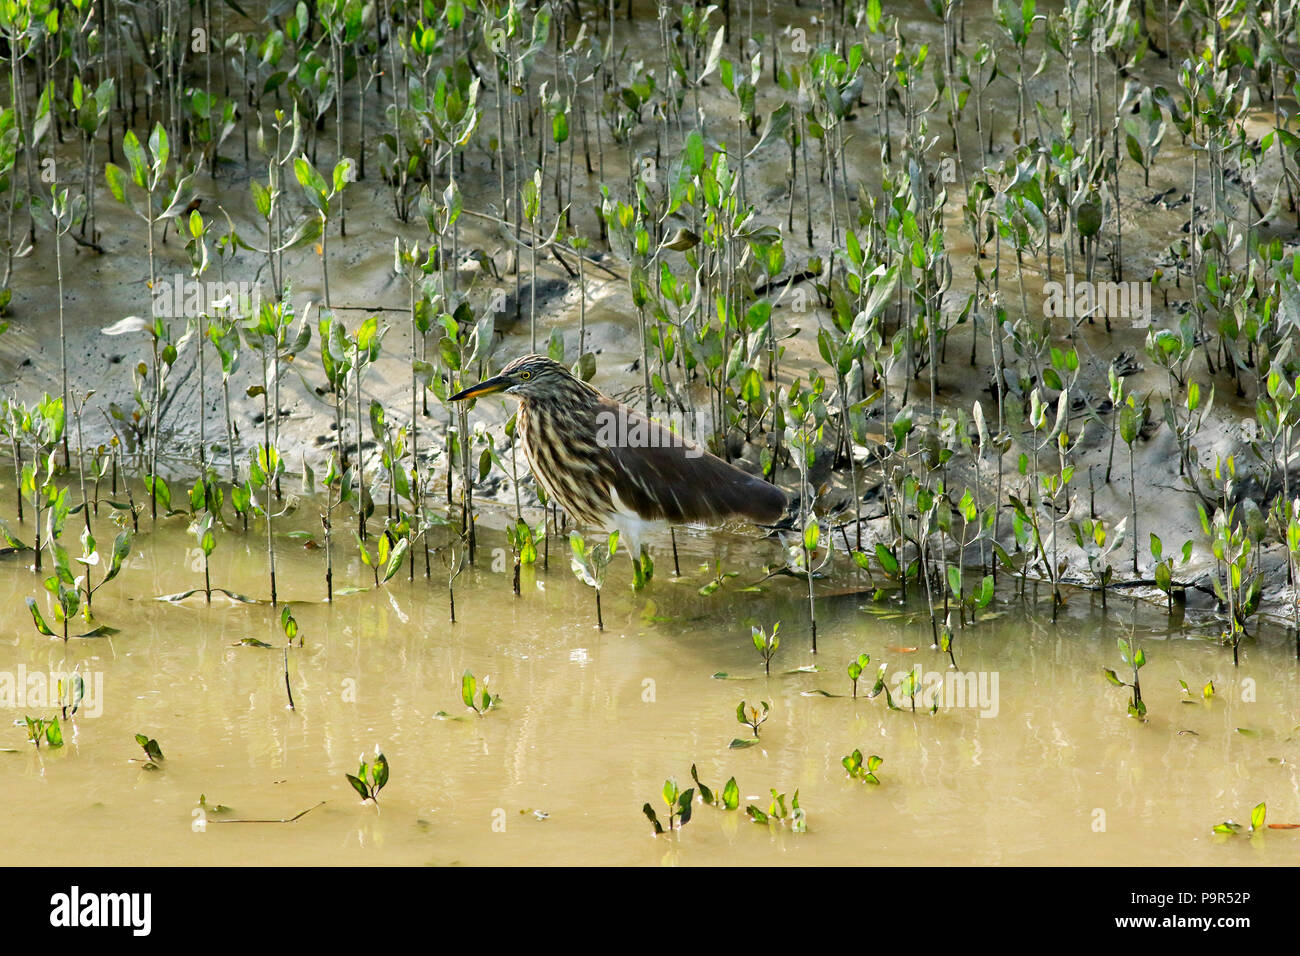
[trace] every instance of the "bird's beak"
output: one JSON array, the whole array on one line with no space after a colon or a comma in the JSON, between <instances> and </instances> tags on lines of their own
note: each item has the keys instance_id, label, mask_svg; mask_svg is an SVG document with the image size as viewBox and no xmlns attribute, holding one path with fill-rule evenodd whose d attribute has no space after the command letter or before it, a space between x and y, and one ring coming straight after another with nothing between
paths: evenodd
<instances>
[{"instance_id":1,"label":"bird's beak","mask_svg":"<svg viewBox=\"0 0 1300 956\"><path fill-rule=\"evenodd\" d=\"M504 376L496 376L465 389L452 396L450 401L460 401L504 391L512 385L511 381Z\"/></svg>"}]
</instances>

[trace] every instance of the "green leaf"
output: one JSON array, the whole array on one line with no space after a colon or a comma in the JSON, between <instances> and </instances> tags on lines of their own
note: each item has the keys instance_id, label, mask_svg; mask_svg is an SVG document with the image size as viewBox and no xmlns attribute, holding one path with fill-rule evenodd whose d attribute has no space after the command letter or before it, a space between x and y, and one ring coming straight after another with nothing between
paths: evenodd
<instances>
[{"instance_id":1,"label":"green leaf","mask_svg":"<svg viewBox=\"0 0 1300 956\"><path fill-rule=\"evenodd\" d=\"M461 690L462 700L467 707L477 710L476 701L476 694L477 684L475 676L468 670L462 675L462 688Z\"/></svg>"},{"instance_id":2,"label":"green leaf","mask_svg":"<svg viewBox=\"0 0 1300 956\"><path fill-rule=\"evenodd\" d=\"M44 619L38 607L35 599L28 596L25 600L33 618L34 624L39 633L45 636L54 637L54 633Z\"/></svg>"},{"instance_id":3,"label":"green leaf","mask_svg":"<svg viewBox=\"0 0 1300 956\"><path fill-rule=\"evenodd\" d=\"M385 582L392 578L400 569L404 558L409 550L409 539L403 537L394 549L389 557L383 578Z\"/></svg>"},{"instance_id":4,"label":"green leaf","mask_svg":"<svg viewBox=\"0 0 1300 956\"><path fill-rule=\"evenodd\" d=\"M725 809L730 810L734 810L738 808L739 795L738 786L735 778L733 775L725 785L722 794L722 804Z\"/></svg>"},{"instance_id":5,"label":"green leaf","mask_svg":"<svg viewBox=\"0 0 1300 956\"><path fill-rule=\"evenodd\" d=\"M370 794L365 784L357 777L350 774L345 774L349 783L360 796L362 800L366 800L370 798Z\"/></svg>"}]
</instances>

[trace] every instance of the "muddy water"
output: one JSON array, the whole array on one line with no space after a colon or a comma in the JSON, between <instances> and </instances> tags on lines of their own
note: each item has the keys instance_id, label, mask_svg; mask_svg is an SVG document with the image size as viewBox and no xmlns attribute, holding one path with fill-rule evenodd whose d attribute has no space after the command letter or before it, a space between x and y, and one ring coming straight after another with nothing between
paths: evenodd
<instances>
[{"instance_id":1,"label":"muddy water","mask_svg":"<svg viewBox=\"0 0 1300 956\"><path fill-rule=\"evenodd\" d=\"M670 552L659 542L657 576L644 593L630 592L625 558L613 566L603 599L606 630L596 631L591 592L573 578L555 541L549 570L525 569L518 599L490 560L504 535L485 527L479 565L457 579L457 624L448 623L444 556L434 555L435 583L398 576L386 587L323 602L323 554L288 536L277 541L281 596L291 601L305 642L288 653L295 710L288 710L277 616L265 605L165 603L151 598L201 585L181 517L140 535L130 566L96 598L97 615L122 633L67 643L35 634L22 601L39 587L35 575L11 554L0 569L4 616L0 673L78 666L103 693L64 728L64 748L33 750L18 719L53 711L33 704L4 711L0 759L0 841L8 861L31 863L317 864L750 863L1288 863L1300 859L1296 836L1282 830L1224 841L1210 827L1267 800L1270 822L1300 821L1300 684L1288 642L1278 633L1250 642L1240 669L1194 625L1171 632L1162 611L1113 599L1108 616L1079 594L1055 627L1046 606L1010 605L957 635L958 662L984 682L983 704L891 713L881 698L852 700L844 666L861 651L897 670L946 671L920 610L847 593L820 599L820 654L810 654L801 588L780 578L742 594L778 556L777 543L734 535L679 535L682 576L674 580ZM640 809L672 775L687 786L692 762L711 787L735 774L743 800L737 813L700 805L681 834L654 839ZM212 563L213 583L257 597L268 594L261 535L224 534ZM1142 678L1151 721L1142 726L1125 715L1123 692L1105 683L1100 668L1119 665L1114 638L1134 628L1150 658ZM378 807L361 804L343 777L378 743L393 771ZM808 832L754 824L743 815L747 802L767 808L770 788L801 796ZM468 668L502 696L501 707L477 718L460 703L460 676ZM740 699L773 703L757 747L729 749L731 739L750 735L734 718ZM878 788L847 780L839 760L855 748L884 757ZM750 642L749 626L778 621L784 638L768 679ZM156 737L166 756L161 771L143 770L134 733ZM710 598L697 594L715 560L741 573ZM1181 704L1180 677L1196 689L1212 678L1219 693L1210 703ZM349 556L338 566L338 585L363 584L370 572ZM281 819L317 807L294 823L224 823L228 819ZM195 815L199 794L232 813ZM271 650L239 643L250 636L275 645Z\"/></svg>"}]
</instances>

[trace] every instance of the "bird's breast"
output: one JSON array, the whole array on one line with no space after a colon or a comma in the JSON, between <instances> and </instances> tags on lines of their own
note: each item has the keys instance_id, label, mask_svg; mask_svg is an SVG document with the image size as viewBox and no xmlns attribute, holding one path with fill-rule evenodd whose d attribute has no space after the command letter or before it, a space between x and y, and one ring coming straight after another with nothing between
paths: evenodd
<instances>
[{"instance_id":1,"label":"bird's breast","mask_svg":"<svg viewBox=\"0 0 1300 956\"><path fill-rule=\"evenodd\" d=\"M612 508L609 493L607 453L595 440L594 416L581 409L555 408L543 403L525 400L521 405L519 416L519 431L526 459L535 479L550 498L581 523L599 526L607 524Z\"/></svg>"}]
</instances>

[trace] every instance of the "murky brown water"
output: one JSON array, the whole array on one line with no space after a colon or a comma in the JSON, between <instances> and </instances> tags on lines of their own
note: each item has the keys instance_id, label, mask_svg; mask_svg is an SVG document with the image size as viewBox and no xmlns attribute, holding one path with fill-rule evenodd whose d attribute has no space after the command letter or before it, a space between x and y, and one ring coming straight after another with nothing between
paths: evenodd
<instances>
[{"instance_id":1,"label":"murky brown water","mask_svg":"<svg viewBox=\"0 0 1300 956\"><path fill-rule=\"evenodd\" d=\"M511 595L509 574L491 572L491 548L506 546L501 532L485 527L480 562L457 581L458 624L449 625L445 585L396 577L387 588L323 602L323 554L287 537L278 543L282 596L292 601L305 643L289 653L295 711L287 709L278 619L268 607L150 600L200 583L179 516L141 534L128 569L95 600L99 619L122 629L114 638L60 641L36 635L22 601L39 587L36 576L11 554L0 569L5 618L0 673L76 666L103 686L103 698L65 726L66 746L35 752L17 720L50 707L6 710L0 752L0 839L10 863L211 864L865 863L1278 864L1300 860L1296 835L1282 830L1224 841L1210 827L1267 801L1270 822L1300 822L1300 682L1289 642L1276 632L1250 643L1238 673L1225 650L1195 637L1203 628L1168 631L1162 610L1139 608L1137 630L1151 660L1142 673L1151 722L1141 725L1125 715L1125 694L1103 681L1101 668L1119 666L1115 637L1129 632L1133 606L1117 599L1105 617L1080 594L1056 627L1046 609L994 604L1002 613L958 634L958 661L997 693L980 707L940 707L938 714L887 711L883 699L827 698L815 690L848 695L847 661L864 650L896 672L918 663L926 672L946 670L923 615L849 595L820 600L820 654L811 656L799 585L778 578L761 593L740 593L778 553L775 541L680 535L683 576L674 580L670 554L659 548L657 576L645 593L632 594L624 557L612 568L604 597L605 632L595 630L591 592L575 580L554 540L550 572L524 570L522 597ZM736 775L742 797L740 812L701 806L681 834L654 838L641 810L673 775L686 787L692 762L710 787ZM213 582L257 597L268 592L257 528L248 536L224 534L213 560ZM378 743L393 771L378 808L360 803L343 778ZM800 795L808 832L750 823L744 805L767 807L770 788ZM758 747L729 750L729 741L750 733L734 721L739 700L773 702ZM489 677L501 707L477 718L459 700L464 670ZM294 823L195 824L199 794L240 818L279 819L328 801ZM885 757L878 788L847 780L839 760L855 748ZM780 621L784 640L768 680L750 641L749 626ZM709 599L697 594L715 557L742 574ZM161 772L142 770L135 733L156 737L167 757ZM1219 693L1210 703L1181 704L1180 677L1196 689L1212 678ZM370 573L350 557L338 568L338 584L363 583ZM246 636L268 641L274 649L235 645ZM815 662L819 672L787 673Z\"/></svg>"}]
</instances>

